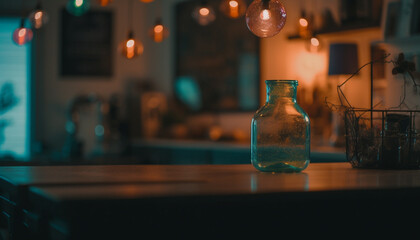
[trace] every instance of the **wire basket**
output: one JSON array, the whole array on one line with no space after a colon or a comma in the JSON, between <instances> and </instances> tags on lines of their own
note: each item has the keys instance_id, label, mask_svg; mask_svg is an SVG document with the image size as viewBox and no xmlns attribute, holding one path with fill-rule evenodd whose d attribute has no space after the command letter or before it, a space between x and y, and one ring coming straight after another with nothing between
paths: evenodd
<instances>
[{"instance_id":1,"label":"wire basket","mask_svg":"<svg viewBox=\"0 0 420 240\"><path fill-rule=\"evenodd\" d=\"M416 126L416 121L420 120L420 110L386 110L364 109L351 109L349 108L345 110L346 146L346 156L348 161L356 168L373 168L396 169L420 169L420 136L418 127L419 123Z\"/></svg>"},{"instance_id":2,"label":"wire basket","mask_svg":"<svg viewBox=\"0 0 420 240\"><path fill-rule=\"evenodd\" d=\"M386 54L382 57L365 64L343 82L337 86L337 91L340 104L338 105L326 102L330 109L344 114L345 125L346 151L347 160L356 168L374 168L397 169L420 169L420 136L419 131L420 121L420 111L417 106L412 110L406 103L406 85L410 82L415 93L420 93L420 84L417 83L413 73L415 70L415 64L406 60L403 53L399 53L397 60L386 60L391 54ZM403 86L403 92L401 100L398 106L380 110L375 108L373 104L373 67L374 63L392 63L394 67L392 70L392 75L402 74L404 79ZM341 88L365 67L370 65L371 70L370 83L370 109L355 108L351 105ZM402 110L403 107L409 110ZM406 76L411 77L406 80Z\"/></svg>"}]
</instances>

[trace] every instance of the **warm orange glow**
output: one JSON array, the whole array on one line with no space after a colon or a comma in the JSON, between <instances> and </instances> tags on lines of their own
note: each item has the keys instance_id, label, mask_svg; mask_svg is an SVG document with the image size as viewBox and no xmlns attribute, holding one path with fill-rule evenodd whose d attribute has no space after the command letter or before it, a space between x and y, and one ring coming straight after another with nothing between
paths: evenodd
<instances>
[{"instance_id":1,"label":"warm orange glow","mask_svg":"<svg viewBox=\"0 0 420 240\"><path fill-rule=\"evenodd\" d=\"M139 0L144 3L149 3L155 1L153 0Z\"/></svg>"},{"instance_id":2,"label":"warm orange glow","mask_svg":"<svg viewBox=\"0 0 420 240\"><path fill-rule=\"evenodd\" d=\"M26 29L25 28L21 28L18 33L18 37L20 38L24 38L26 34Z\"/></svg>"},{"instance_id":3,"label":"warm orange glow","mask_svg":"<svg viewBox=\"0 0 420 240\"><path fill-rule=\"evenodd\" d=\"M132 47L128 48L127 49L126 57L129 59L133 58L135 55L134 48Z\"/></svg>"},{"instance_id":4,"label":"warm orange glow","mask_svg":"<svg viewBox=\"0 0 420 240\"><path fill-rule=\"evenodd\" d=\"M121 43L120 50L124 57L128 59L132 59L136 57L137 56L142 54L144 49L142 44L141 41L137 40L132 37L133 34L130 34L128 39Z\"/></svg>"},{"instance_id":5,"label":"warm orange glow","mask_svg":"<svg viewBox=\"0 0 420 240\"><path fill-rule=\"evenodd\" d=\"M304 18L300 18L299 20L299 24L303 27L307 27L308 25L308 21Z\"/></svg>"},{"instance_id":6,"label":"warm orange glow","mask_svg":"<svg viewBox=\"0 0 420 240\"><path fill-rule=\"evenodd\" d=\"M159 32L155 32L153 39L155 42L162 42L163 40L163 31Z\"/></svg>"},{"instance_id":7,"label":"warm orange glow","mask_svg":"<svg viewBox=\"0 0 420 240\"><path fill-rule=\"evenodd\" d=\"M209 136L211 140L215 141L219 140L222 136L223 135L223 131L222 128L217 126L214 126L210 128L209 132Z\"/></svg>"},{"instance_id":8,"label":"warm orange glow","mask_svg":"<svg viewBox=\"0 0 420 240\"><path fill-rule=\"evenodd\" d=\"M129 39L126 44L127 49L128 48L132 48L134 46L135 42L133 39Z\"/></svg>"},{"instance_id":9,"label":"warm orange glow","mask_svg":"<svg viewBox=\"0 0 420 240\"><path fill-rule=\"evenodd\" d=\"M154 27L154 32L157 34L163 32L163 25L159 24Z\"/></svg>"},{"instance_id":10,"label":"warm orange glow","mask_svg":"<svg viewBox=\"0 0 420 240\"><path fill-rule=\"evenodd\" d=\"M203 7L199 9L199 13L201 16L205 16L209 15L210 11L208 8L204 7Z\"/></svg>"},{"instance_id":11,"label":"warm orange glow","mask_svg":"<svg viewBox=\"0 0 420 240\"><path fill-rule=\"evenodd\" d=\"M18 39L18 43L17 41L18 45L22 45L25 44L25 37L23 36L24 37L19 37Z\"/></svg>"},{"instance_id":12,"label":"warm orange glow","mask_svg":"<svg viewBox=\"0 0 420 240\"><path fill-rule=\"evenodd\" d=\"M15 43L19 45L23 45L32 40L33 34L32 30L28 28L21 27L16 29L15 30L13 33L12 38Z\"/></svg>"},{"instance_id":13,"label":"warm orange glow","mask_svg":"<svg viewBox=\"0 0 420 240\"><path fill-rule=\"evenodd\" d=\"M41 11L39 11L34 14L33 27L34 25L35 29L38 29L42 27L43 23L42 24L43 18L42 20L43 16L43 12Z\"/></svg>"},{"instance_id":14,"label":"warm orange glow","mask_svg":"<svg viewBox=\"0 0 420 240\"><path fill-rule=\"evenodd\" d=\"M247 4L246 6L245 0L222 0L220 6L220 11L228 17L233 19L238 18L244 15L247 9Z\"/></svg>"},{"instance_id":15,"label":"warm orange glow","mask_svg":"<svg viewBox=\"0 0 420 240\"><path fill-rule=\"evenodd\" d=\"M34 18L36 20L40 20L41 19L43 14L42 15L42 11L39 11L35 13Z\"/></svg>"},{"instance_id":16,"label":"warm orange glow","mask_svg":"<svg viewBox=\"0 0 420 240\"><path fill-rule=\"evenodd\" d=\"M262 20L269 20L271 17L271 13L268 9L264 9L262 12L261 10L260 17Z\"/></svg>"},{"instance_id":17,"label":"warm orange glow","mask_svg":"<svg viewBox=\"0 0 420 240\"><path fill-rule=\"evenodd\" d=\"M98 0L99 4L103 7L107 6L108 4L112 2L112 0Z\"/></svg>"},{"instance_id":18,"label":"warm orange glow","mask_svg":"<svg viewBox=\"0 0 420 240\"><path fill-rule=\"evenodd\" d=\"M229 4L231 8L235 8L239 6L237 5L239 5L237 1L233 0L229 1Z\"/></svg>"},{"instance_id":19,"label":"warm orange glow","mask_svg":"<svg viewBox=\"0 0 420 240\"><path fill-rule=\"evenodd\" d=\"M150 30L149 31L149 35L153 40L155 42L159 43L163 41L164 39L168 37L169 33L167 28L162 25L161 21L157 21L155 26Z\"/></svg>"},{"instance_id":20,"label":"warm orange glow","mask_svg":"<svg viewBox=\"0 0 420 240\"><path fill-rule=\"evenodd\" d=\"M237 1L233 0L232 0L230 1L229 2L229 16L233 18L235 18L239 17L239 5Z\"/></svg>"},{"instance_id":21,"label":"warm orange glow","mask_svg":"<svg viewBox=\"0 0 420 240\"><path fill-rule=\"evenodd\" d=\"M308 52L303 50L296 53L296 57L294 67L295 65L295 72L298 78L302 81L304 85L309 87L313 85L314 81L316 80L316 76L322 72L326 68L327 62L325 54L313 53Z\"/></svg>"},{"instance_id":22,"label":"warm orange glow","mask_svg":"<svg viewBox=\"0 0 420 240\"><path fill-rule=\"evenodd\" d=\"M135 55L135 41L133 39L129 39L126 44L127 49L126 56L129 59L133 58Z\"/></svg>"},{"instance_id":23,"label":"warm orange glow","mask_svg":"<svg viewBox=\"0 0 420 240\"><path fill-rule=\"evenodd\" d=\"M311 37L311 45L316 47L320 46L318 45L320 44L318 39L313 37L312 39Z\"/></svg>"}]
</instances>

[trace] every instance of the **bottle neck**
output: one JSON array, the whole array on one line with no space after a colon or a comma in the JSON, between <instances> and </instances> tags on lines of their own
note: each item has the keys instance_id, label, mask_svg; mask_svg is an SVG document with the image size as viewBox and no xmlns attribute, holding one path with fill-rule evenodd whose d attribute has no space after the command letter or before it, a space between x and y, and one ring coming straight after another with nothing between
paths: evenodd
<instances>
[{"instance_id":1,"label":"bottle neck","mask_svg":"<svg viewBox=\"0 0 420 240\"><path fill-rule=\"evenodd\" d=\"M296 98L297 86L298 85L297 81L293 80L268 80L266 81L267 91L267 97L266 99L267 103L273 103L279 101L289 101L296 102Z\"/></svg>"}]
</instances>

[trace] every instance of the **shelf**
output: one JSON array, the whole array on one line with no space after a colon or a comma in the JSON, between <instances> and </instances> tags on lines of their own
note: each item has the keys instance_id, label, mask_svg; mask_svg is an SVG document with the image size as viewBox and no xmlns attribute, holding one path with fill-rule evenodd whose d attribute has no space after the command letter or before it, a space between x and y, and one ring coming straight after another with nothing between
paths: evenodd
<instances>
[{"instance_id":1,"label":"shelf","mask_svg":"<svg viewBox=\"0 0 420 240\"><path fill-rule=\"evenodd\" d=\"M390 50L394 49L395 51L404 52L411 52L415 51L416 52L420 50L420 43L419 45L420 39L420 35L415 35L417 36L389 38L381 41L379 41L373 42L372 45L376 45L384 48Z\"/></svg>"},{"instance_id":2,"label":"shelf","mask_svg":"<svg viewBox=\"0 0 420 240\"><path fill-rule=\"evenodd\" d=\"M331 34L344 34L351 33L355 31L359 31L374 30L380 29L380 27L376 24L365 24L363 25L359 25L343 26L325 29L322 29L315 31L313 35L315 36ZM288 38L290 40L296 40L298 39L305 40L298 35L298 34L292 34L294 35L289 35Z\"/></svg>"}]
</instances>

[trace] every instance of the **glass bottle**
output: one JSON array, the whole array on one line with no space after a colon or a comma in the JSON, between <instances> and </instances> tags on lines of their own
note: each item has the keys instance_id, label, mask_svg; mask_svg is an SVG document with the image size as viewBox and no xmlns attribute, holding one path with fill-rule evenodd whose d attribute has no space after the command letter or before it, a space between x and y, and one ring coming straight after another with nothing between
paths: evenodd
<instances>
[{"instance_id":1,"label":"glass bottle","mask_svg":"<svg viewBox=\"0 0 420 240\"><path fill-rule=\"evenodd\" d=\"M310 161L310 121L308 116L302 108L296 103L296 92L298 84L297 80L266 80L267 92L266 103L255 114L252 120L251 129L251 162L256 169L266 172L299 172L305 169L308 165Z\"/></svg>"}]
</instances>

